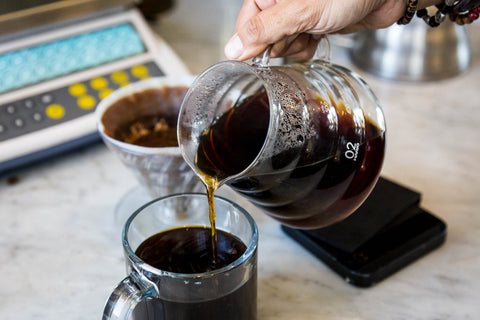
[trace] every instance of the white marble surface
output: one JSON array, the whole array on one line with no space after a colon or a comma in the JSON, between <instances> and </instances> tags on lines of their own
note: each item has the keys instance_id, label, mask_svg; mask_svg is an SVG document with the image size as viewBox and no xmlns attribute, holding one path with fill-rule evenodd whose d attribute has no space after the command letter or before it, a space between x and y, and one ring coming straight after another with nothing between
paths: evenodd
<instances>
[{"instance_id":1,"label":"white marble surface","mask_svg":"<svg viewBox=\"0 0 480 320\"><path fill-rule=\"evenodd\" d=\"M377 95L385 111L388 128L388 147L383 171L383 175L422 192L422 206L446 221L449 227L447 241L443 246L370 289L359 289L348 284L305 250L282 233L277 222L266 216L241 199L236 200L249 209L256 220L260 230L259 261L258 318L263 320L302 319L478 319L480 311L480 115L479 81L480 77L480 28L474 27L472 38L473 65L470 71L456 78L432 83L397 83L384 81L363 74ZM0 177L0 319L97 319L101 317L104 303L113 287L125 276L119 228L113 221L113 209L124 193L137 184L133 177L101 143ZM220 49L207 42L181 37L177 42L173 37L171 43L195 73L214 62L208 53ZM174 20L166 18L163 23L172 27ZM160 34L168 27L156 24ZM199 59L193 58L192 50L197 51Z\"/></svg>"}]
</instances>

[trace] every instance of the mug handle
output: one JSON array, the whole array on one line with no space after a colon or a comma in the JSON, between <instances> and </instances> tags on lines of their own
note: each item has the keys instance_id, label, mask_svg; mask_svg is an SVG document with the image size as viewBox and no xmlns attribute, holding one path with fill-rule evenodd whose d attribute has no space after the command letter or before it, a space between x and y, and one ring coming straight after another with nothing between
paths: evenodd
<instances>
[{"instance_id":1,"label":"mug handle","mask_svg":"<svg viewBox=\"0 0 480 320\"><path fill-rule=\"evenodd\" d=\"M149 297L156 297L158 293L155 286L145 281L140 279L139 275L132 272L131 274L122 280L112 292L105 305L102 319L105 320L124 320L130 318L132 312L138 303Z\"/></svg>"}]
</instances>

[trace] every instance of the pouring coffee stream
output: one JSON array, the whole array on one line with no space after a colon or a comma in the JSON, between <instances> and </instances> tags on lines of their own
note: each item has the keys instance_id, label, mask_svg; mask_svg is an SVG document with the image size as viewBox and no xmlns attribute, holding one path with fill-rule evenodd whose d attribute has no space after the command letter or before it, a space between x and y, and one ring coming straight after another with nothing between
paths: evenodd
<instances>
[{"instance_id":1,"label":"pouring coffee stream","mask_svg":"<svg viewBox=\"0 0 480 320\"><path fill-rule=\"evenodd\" d=\"M385 142L385 124L382 111L375 96L366 83L354 72L318 57L311 61L280 66L269 66L267 53L252 65L236 61L225 61L212 66L197 77L185 96L179 116L178 137L183 157L205 184L210 198L216 189L226 184L275 219L292 227L309 229L327 226L345 218L361 205L375 185L383 162ZM210 214L214 233L214 208Z\"/></svg>"}]
</instances>

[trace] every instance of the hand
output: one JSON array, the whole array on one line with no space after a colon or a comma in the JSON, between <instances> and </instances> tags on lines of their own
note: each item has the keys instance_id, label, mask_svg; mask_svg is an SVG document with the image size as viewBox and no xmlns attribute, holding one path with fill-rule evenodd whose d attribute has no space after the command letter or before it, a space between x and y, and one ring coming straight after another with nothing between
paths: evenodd
<instances>
[{"instance_id":1,"label":"hand","mask_svg":"<svg viewBox=\"0 0 480 320\"><path fill-rule=\"evenodd\" d=\"M268 0L245 0L236 23L235 34L226 45L225 54L228 59L245 60L258 55L271 45L271 57L287 56L296 59L306 59L312 57L322 35L332 33L349 33L367 29L375 29L387 27L399 20L403 16L407 4L406 0ZM419 9L439 2L442 0L419 0Z\"/></svg>"}]
</instances>

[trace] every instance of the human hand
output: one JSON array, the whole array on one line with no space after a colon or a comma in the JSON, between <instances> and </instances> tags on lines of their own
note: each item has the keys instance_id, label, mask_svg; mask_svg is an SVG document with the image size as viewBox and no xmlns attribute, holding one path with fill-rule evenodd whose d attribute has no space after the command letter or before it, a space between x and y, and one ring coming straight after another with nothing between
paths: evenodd
<instances>
[{"instance_id":1,"label":"human hand","mask_svg":"<svg viewBox=\"0 0 480 320\"><path fill-rule=\"evenodd\" d=\"M286 56L295 59L306 59L312 57L322 35L333 33L349 33L367 29L375 29L387 27L399 20L405 12L407 2L403 0L360 0L356 1L344 0L245 0L236 23L235 34L226 45L225 54L227 58L237 60L245 60L258 55L271 45L270 57ZM440 0L419 0L419 9L438 3Z\"/></svg>"}]
</instances>

